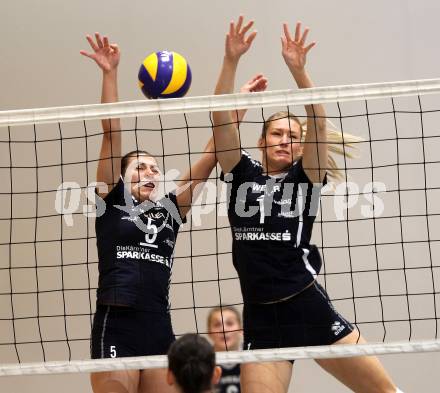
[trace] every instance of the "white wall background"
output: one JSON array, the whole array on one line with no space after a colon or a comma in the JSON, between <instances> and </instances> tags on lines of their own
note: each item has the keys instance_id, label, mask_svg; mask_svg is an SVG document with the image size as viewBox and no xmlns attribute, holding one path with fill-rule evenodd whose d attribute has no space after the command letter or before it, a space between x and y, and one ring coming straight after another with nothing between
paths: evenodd
<instances>
[{"instance_id":1,"label":"white wall background","mask_svg":"<svg viewBox=\"0 0 440 393\"><path fill-rule=\"evenodd\" d=\"M52 0L34 1L1 2L0 104L0 110L94 103L100 98L100 76L96 66L89 60L79 55L79 49L88 49L84 34L99 31L121 46L122 54L120 69L120 100L134 100L143 98L137 86L137 73L139 65L147 53L162 49L174 50L186 55L193 72L193 82L189 96L212 94L223 53L223 43L229 20L241 13L255 20L258 36L251 51L243 60L239 70L237 83L241 83L256 72L264 72L269 79L270 90L283 89L293 86L280 54L281 22L288 21L293 26L295 21L301 20L311 28L310 38L319 42L309 56L309 71L318 86L430 78L439 77L440 57L438 51L440 3L434 0L410 1L389 0L364 2L344 0L307 2L276 0L270 2L225 0L218 2L200 0L163 2L101 0L66 2ZM384 357L383 362L404 392L436 392L439 381L437 371L440 364L440 354L424 355L396 355ZM0 391L16 393L53 391L62 389L66 393L90 390L87 375L68 376L6 378L0 379ZM297 363L291 392L343 392L348 391L316 367L311 361Z\"/></svg>"}]
</instances>

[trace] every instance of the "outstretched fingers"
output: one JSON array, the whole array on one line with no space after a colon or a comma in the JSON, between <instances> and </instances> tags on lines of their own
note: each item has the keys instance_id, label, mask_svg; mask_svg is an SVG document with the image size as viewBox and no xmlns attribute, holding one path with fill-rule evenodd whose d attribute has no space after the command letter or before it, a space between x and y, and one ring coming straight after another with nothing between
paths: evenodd
<instances>
[{"instance_id":1,"label":"outstretched fingers","mask_svg":"<svg viewBox=\"0 0 440 393\"><path fill-rule=\"evenodd\" d=\"M281 37L281 41L282 49L283 51L287 49L287 41L286 37L281 36L280 39Z\"/></svg>"},{"instance_id":2,"label":"outstretched fingers","mask_svg":"<svg viewBox=\"0 0 440 393\"><path fill-rule=\"evenodd\" d=\"M86 38L89 44L93 51L94 52L90 52L85 50L80 50L80 54L93 60L94 60L101 69L106 72L111 70L116 69L119 63L120 55L120 51L118 45L110 42L108 36L101 36L97 31L94 35L94 37L90 35L86 35Z\"/></svg>"},{"instance_id":3,"label":"outstretched fingers","mask_svg":"<svg viewBox=\"0 0 440 393\"><path fill-rule=\"evenodd\" d=\"M304 32L303 33L299 42L301 46L304 46L307 38L307 36L309 32L309 28L305 28Z\"/></svg>"},{"instance_id":4,"label":"outstretched fingers","mask_svg":"<svg viewBox=\"0 0 440 393\"><path fill-rule=\"evenodd\" d=\"M291 43L295 43L304 48L305 51L307 52L316 45L316 42L313 42L306 46L305 46L310 29L307 26L302 33L302 25L301 21L296 23L294 39L292 39L287 23L283 24L284 35L281 39L282 47L285 48Z\"/></svg>"},{"instance_id":5,"label":"outstretched fingers","mask_svg":"<svg viewBox=\"0 0 440 393\"><path fill-rule=\"evenodd\" d=\"M94 52L95 52L99 49L97 45L95 43L90 35L86 35L86 38ZM90 53L84 50L80 50L80 54L89 58L94 59L95 55L95 53Z\"/></svg>"},{"instance_id":6,"label":"outstretched fingers","mask_svg":"<svg viewBox=\"0 0 440 393\"><path fill-rule=\"evenodd\" d=\"M308 53L316 44L316 42L313 42L311 43L307 46L305 48L305 52Z\"/></svg>"},{"instance_id":7,"label":"outstretched fingers","mask_svg":"<svg viewBox=\"0 0 440 393\"><path fill-rule=\"evenodd\" d=\"M254 24L254 21L252 20L250 21L243 27L239 33L240 35L244 36L251 28Z\"/></svg>"},{"instance_id":8,"label":"outstretched fingers","mask_svg":"<svg viewBox=\"0 0 440 393\"><path fill-rule=\"evenodd\" d=\"M246 41L245 41L248 46L250 46L255 38L257 34L257 32L255 31L253 32L247 37Z\"/></svg>"},{"instance_id":9,"label":"outstretched fingers","mask_svg":"<svg viewBox=\"0 0 440 393\"><path fill-rule=\"evenodd\" d=\"M101 36L99 32L95 32L95 36L96 42L99 48L103 48L104 45L103 44Z\"/></svg>"},{"instance_id":10,"label":"outstretched fingers","mask_svg":"<svg viewBox=\"0 0 440 393\"><path fill-rule=\"evenodd\" d=\"M296 24L295 31L295 42L299 42L300 41L301 33L301 26L302 26L301 22L297 22Z\"/></svg>"},{"instance_id":11,"label":"outstretched fingers","mask_svg":"<svg viewBox=\"0 0 440 393\"><path fill-rule=\"evenodd\" d=\"M244 18L243 15L240 15L238 19L237 25L236 25L235 29L235 33L238 34L239 34L243 23Z\"/></svg>"},{"instance_id":12,"label":"outstretched fingers","mask_svg":"<svg viewBox=\"0 0 440 393\"><path fill-rule=\"evenodd\" d=\"M99 48L90 35L86 35L86 38L91 47L95 52L99 50Z\"/></svg>"},{"instance_id":13,"label":"outstretched fingers","mask_svg":"<svg viewBox=\"0 0 440 393\"><path fill-rule=\"evenodd\" d=\"M110 47L108 38L109 37L105 36L103 38L103 46L104 48L108 48Z\"/></svg>"},{"instance_id":14,"label":"outstretched fingers","mask_svg":"<svg viewBox=\"0 0 440 393\"><path fill-rule=\"evenodd\" d=\"M229 25L229 30L226 35L225 44L225 52L228 59L238 60L243 54L247 52L255 38L258 32L254 31L250 32L251 29L254 24L254 21L250 21L244 24L244 17L240 15L237 22L231 21Z\"/></svg>"},{"instance_id":15,"label":"outstretched fingers","mask_svg":"<svg viewBox=\"0 0 440 393\"><path fill-rule=\"evenodd\" d=\"M289 28L287 23L283 23L284 37L286 41L293 41L293 40L290 33Z\"/></svg>"},{"instance_id":16,"label":"outstretched fingers","mask_svg":"<svg viewBox=\"0 0 440 393\"><path fill-rule=\"evenodd\" d=\"M228 36L232 37L235 33L235 22L233 21L231 21L229 25L229 29Z\"/></svg>"},{"instance_id":17,"label":"outstretched fingers","mask_svg":"<svg viewBox=\"0 0 440 393\"><path fill-rule=\"evenodd\" d=\"M119 46L116 44L110 44L109 46L115 53L119 53L120 49L119 51Z\"/></svg>"},{"instance_id":18,"label":"outstretched fingers","mask_svg":"<svg viewBox=\"0 0 440 393\"><path fill-rule=\"evenodd\" d=\"M94 59L94 54L88 53L88 52L84 50L80 50L80 54L89 58Z\"/></svg>"},{"instance_id":19,"label":"outstretched fingers","mask_svg":"<svg viewBox=\"0 0 440 393\"><path fill-rule=\"evenodd\" d=\"M242 15L240 15L236 25L234 21L230 21L228 35L231 37L237 36L244 37L252 27L254 25L254 21L253 20L249 21L246 25L243 26L244 18Z\"/></svg>"},{"instance_id":20,"label":"outstretched fingers","mask_svg":"<svg viewBox=\"0 0 440 393\"><path fill-rule=\"evenodd\" d=\"M251 92L257 92L264 91L267 87L268 80L267 79L262 73L259 73L255 75L241 87L240 92L244 93Z\"/></svg>"}]
</instances>

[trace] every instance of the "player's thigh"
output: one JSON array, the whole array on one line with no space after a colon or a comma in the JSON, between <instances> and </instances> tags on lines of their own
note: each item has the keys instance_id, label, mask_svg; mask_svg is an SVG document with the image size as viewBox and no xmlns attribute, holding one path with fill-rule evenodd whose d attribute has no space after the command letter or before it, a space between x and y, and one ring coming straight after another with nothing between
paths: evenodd
<instances>
[{"instance_id":1,"label":"player's thigh","mask_svg":"<svg viewBox=\"0 0 440 393\"><path fill-rule=\"evenodd\" d=\"M91 359L114 358L127 357L144 355L144 353L140 353L138 349L142 347L143 335L142 327L144 327L138 317L139 312L133 308L118 306L114 306L98 305L97 309L94 316L91 338Z\"/></svg>"},{"instance_id":2,"label":"player's thigh","mask_svg":"<svg viewBox=\"0 0 440 393\"><path fill-rule=\"evenodd\" d=\"M140 380L139 393L176 393L175 388L167 384L166 377L167 369L152 369L150 370L142 370L140 374Z\"/></svg>"},{"instance_id":3,"label":"player's thigh","mask_svg":"<svg viewBox=\"0 0 440 393\"><path fill-rule=\"evenodd\" d=\"M121 371L104 372L92 373L90 377L92 388L94 393L138 393L140 372L137 370L123 370Z\"/></svg>"},{"instance_id":4,"label":"player's thigh","mask_svg":"<svg viewBox=\"0 0 440 393\"><path fill-rule=\"evenodd\" d=\"M242 364L240 377L241 383L241 393L287 393L292 373L293 366L292 362L284 361L279 362L251 363Z\"/></svg>"},{"instance_id":5,"label":"player's thigh","mask_svg":"<svg viewBox=\"0 0 440 393\"><path fill-rule=\"evenodd\" d=\"M395 393L396 388L378 359L373 356L361 356L359 357L354 357L334 359L321 359L316 361L320 366L344 384L355 392L362 393ZM362 344L366 342L356 329L348 335L335 343L334 345L343 344Z\"/></svg>"}]
</instances>

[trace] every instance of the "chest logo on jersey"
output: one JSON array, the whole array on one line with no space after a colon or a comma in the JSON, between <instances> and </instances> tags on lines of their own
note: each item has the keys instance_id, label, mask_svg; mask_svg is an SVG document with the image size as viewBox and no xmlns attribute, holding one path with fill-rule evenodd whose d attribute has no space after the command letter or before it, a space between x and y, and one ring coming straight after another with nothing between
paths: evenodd
<instances>
[{"instance_id":1,"label":"chest logo on jersey","mask_svg":"<svg viewBox=\"0 0 440 393\"><path fill-rule=\"evenodd\" d=\"M127 247L123 246L117 246L116 251L116 259L125 261L127 260L135 260L152 262L159 263L171 268L172 264L172 259L166 257L162 255L156 254L149 251L140 247L132 246Z\"/></svg>"},{"instance_id":2,"label":"chest logo on jersey","mask_svg":"<svg viewBox=\"0 0 440 393\"><path fill-rule=\"evenodd\" d=\"M161 219L165 219L166 217L166 215L162 212L147 212L143 215L147 218L157 220Z\"/></svg>"},{"instance_id":3,"label":"chest logo on jersey","mask_svg":"<svg viewBox=\"0 0 440 393\"><path fill-rule=\"evenodd\" d=\"M145 212L147 213L143 213L143 216L147 218L157 220L166 218L166 215L162 212ZM131 222L134 222L138 220L140 216L136 215L134 216L125 216L121 217L121 220L127 220Z\"/></svg>"},{"instance_id":4,"label":"chest logo on jersey","mask_svg":"<svg viewBox=\"0 0 440 393\"><path fill-rule=\"evenodd\" d=\"M291 233L287 230L284 232L272 232L254 231L253 228L234 228L234 236L235 240L262 241L284 241L288 242L292 240Z\"/></svg>"},{"instance_id":5,"label":"chest logo on jersey","mask_svg":"<svg viewBox=\"0 0 440 393\"><path fill-rule=\"evenodd\" d=\"M253 183L252 186L252 192L265 192L267 188L267 184L263 184L263 185L257 183ZM269 188L271 192L277 192L281 191L281 186L280 184L276 184L272 185L272 183Z\"/></svg>"}]
</instances>

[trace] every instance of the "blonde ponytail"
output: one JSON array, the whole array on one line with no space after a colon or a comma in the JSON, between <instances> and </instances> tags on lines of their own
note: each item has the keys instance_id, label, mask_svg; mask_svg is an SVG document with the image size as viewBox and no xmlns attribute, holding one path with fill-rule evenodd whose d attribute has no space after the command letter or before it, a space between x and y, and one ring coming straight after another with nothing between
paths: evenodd
<instances>
[{"instance_id":1,"label":"blonde ponytail","mask_svg":"<svg viewBox=\"0 0 440 393\"><path fill-rule=\"evenodd\" d=\"M328 160L326 168L327 168L328 180L337 183L345 181L344 168L338 167L334 156L340 156L351 159L358 157L358 149L357 144L363 141L363 139L348 133L339 131L330 121L327 121L327 132ZM302 131L302 141L304 141L307 130L306 121L301 124Z\"/></svg>"}]
</instances>

